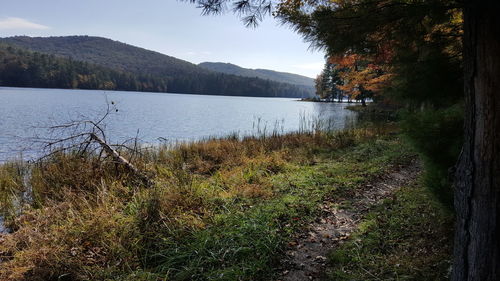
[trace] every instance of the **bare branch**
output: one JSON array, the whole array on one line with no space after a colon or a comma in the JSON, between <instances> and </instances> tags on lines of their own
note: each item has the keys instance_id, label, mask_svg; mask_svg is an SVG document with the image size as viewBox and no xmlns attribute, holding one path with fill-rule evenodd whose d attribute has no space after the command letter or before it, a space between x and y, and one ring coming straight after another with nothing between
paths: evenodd
<instances>
[{"instance_id":1,"label":"bare branch","mask_svg":"<svg viewBox=\"0 0 500 281\"><path fill-rule=\"evenodd\" d=\"M129 161L119 154L115 148L122 148L132 152L129 154L133 157L139 153L138 137L139 131L135 137L127 140L121 144L108 144L105 131L105 120L113 113L117 112L114 102L107 102L106 110L102 116L95 121L91 119L87 118L80 120L72 120L66 123L54 125L46 127L52 136L46 137L36 137L32 139L32 142L43 144L43 149L47 151L38 161L49 158L60 153L75 152L79 155L95 155L99 161L105 161L105 157L110 157L113 162L124 166L131 173L142 181L148 186L153 184L152 180L140 171ZM130 147L125 144L133 142L134 146Z\"/></svg>"}]
</instances>

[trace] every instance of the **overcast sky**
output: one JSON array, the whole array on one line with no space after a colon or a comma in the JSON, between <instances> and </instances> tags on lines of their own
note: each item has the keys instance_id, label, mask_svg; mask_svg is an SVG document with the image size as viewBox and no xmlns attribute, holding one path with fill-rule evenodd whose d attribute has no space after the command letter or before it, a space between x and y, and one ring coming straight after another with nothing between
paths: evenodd
<instances>
[{"instance_id":1,"label":"overcast sky","mask_svg":"<svg viewBox=\"0 0 500 281\"><path fill-rule=\"evenodd\" d=\"M176 0L3 0L0 12L0 37L19 35L42 36L88 35L105 37L166 54L195 63L206 61L230 62L248 68L264 68L295 73L315 77L321 70L323 63L323 52L308 50L309 44L304 42L299 35L271 18L267 18L257 29L247 29L233 13L220 16L200 16L201 10L194 5Z\"/></svg>"}]
</instances>

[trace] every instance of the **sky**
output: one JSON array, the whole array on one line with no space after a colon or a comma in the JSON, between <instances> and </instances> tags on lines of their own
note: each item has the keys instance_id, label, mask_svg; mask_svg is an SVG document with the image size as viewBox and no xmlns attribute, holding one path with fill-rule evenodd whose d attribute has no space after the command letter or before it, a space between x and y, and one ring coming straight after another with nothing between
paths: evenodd
<instances>
[{"instance_id":1,"label":"sky","mask_svg":"<svg viewBox=\"0 0 500 281\"><path fill-rule=\"evenodd\" d=\"M263 68L300 74L314 78L321 70L324 63L324 52L310 50L309 44L303 41L301 36L271 17L266 18L256 29L246 28L236 15L229 13L217 16L201 16L201 10L192 4L175 0L2 0L2 7L0 11L0 38L17 35L42 36L90 35L104 37L162 53L195 63L207 61L232 63L247 68Z\"/></svg>"}]
</instances>

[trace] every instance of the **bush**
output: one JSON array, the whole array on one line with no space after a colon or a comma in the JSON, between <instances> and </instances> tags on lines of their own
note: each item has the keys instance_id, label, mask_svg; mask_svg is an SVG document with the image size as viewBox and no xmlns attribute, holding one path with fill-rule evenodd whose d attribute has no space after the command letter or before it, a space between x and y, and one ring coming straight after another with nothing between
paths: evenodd
<instances>
[{"instance_id":1,"label":"bush","mask_svg":"<svg viewBox=\"0 0 500 281\"><path fill-rule=\"evenodd\" d=\"M436 110L426 110L414 113L404 112L402 115L402 127L403 131L410 141L421 155L425 166L424 180L426 185L437 197L441 202L451 209L453 201L453 193L449 173L449 169L455 165L461 148L463 137L463 109L461 105L456 105L444 109Z\"/></svg>"}]
</instances>

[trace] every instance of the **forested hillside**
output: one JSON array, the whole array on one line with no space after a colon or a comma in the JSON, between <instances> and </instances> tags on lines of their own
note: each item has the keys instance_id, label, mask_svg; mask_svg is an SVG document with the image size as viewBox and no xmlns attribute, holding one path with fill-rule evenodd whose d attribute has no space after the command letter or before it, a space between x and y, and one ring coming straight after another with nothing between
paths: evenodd
<instances>
[{"instance_id":1,"label":"forested hillside","mask_svg":"<svg viewBox=\"0 0 500 281\"><path fill-rule=\"evenodd\" d=\"M199 64L200 67L213 71L247 77L256 77L269 80L297 85L305 86L313 89L314 85L314 79L304 76L296 74L281 72L265 69L250 69L241 67L230 63L212 62L204 62Z\"/></svg>"},{"instance_id":2,"label":"forested hillside","mask_svg":"<svg viewBox=\"0 0 500 281\"><path fill-rule=\"evenodd\" d=\"M51 63L58 65L84 62L87 69L83 74L97 77L106 71L113 74L105 74L110 76L123 75L128 76L130 80L141 81L145 79L153 84L145 88L139 85L139 90L131 86L132 90L164 91L181 93L276 97L302 97L311 96L310 92L299 86L256 78L251 78L214 72L204 69L186 61L105 38L85 36L47 37L36 37L17 36L13 37L0 39L2 43L44 54L52 55L45 58ZM11 75L3 78L2 86L32 86L36 87L40 84L51 84L50 87L67 88L81 88L80 84L74 87L67 79L63 82L48 81L36 84L29 83L21 76ZM18 58L14 62L31 61L31 65L35 65L39 62L33 58ZM101 86L95 87L95 82L93 87L84 87L92 89L100 89L107 88ZM22 52L15 57L22 56L28 54ZM129 88L116 87L112 89L127 89ZM5 59L0 63L5 64ZM133 85L132 81L126 82Z\"/></svg>"},{"instance_id":3,"label":"forested hillside","mask_svg":"<svg viewBox=\"0 0 500 281\"><path fill-rule=\"evenodd\" d=\"M167 92L167 80L156 78L149 76L137 75L123 71L113 70L108 68L74 60L59 58L54 56L36 52L32 52L0 44L0 85L4 86L21 87L60 88L96 89L117 90Z\"/></svg>"}]
</instances>

